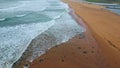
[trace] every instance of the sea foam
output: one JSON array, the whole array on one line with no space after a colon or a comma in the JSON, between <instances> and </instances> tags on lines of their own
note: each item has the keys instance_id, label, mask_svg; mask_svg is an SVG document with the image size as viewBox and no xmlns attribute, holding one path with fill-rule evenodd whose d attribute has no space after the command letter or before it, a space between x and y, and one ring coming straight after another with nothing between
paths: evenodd
<instances>
[{"instance_id":1,"label":"sea foam","mask_svg":"<svg viewBox=\"0 0 120 68\"><path fill-rule=\"evenodd\" d=\"M58 0L28 0L24 1L19 0L16 2L22 3L17 5L11 7L11 6L7 8L7 7L0 8L0 47L0 68L11 68L15 62L23 56L24 57L23 53L26 53L27 56L26 50L29 50L29 54L30 52L31 54L27 59L28 61L32 61L36 58L41 55L48 49L49 49L54 46L62 43L68 41L68 40L76 35L81 33L84 32L84 29L77 24L68 13L68 5L63 3ZM28 48L30 47L31 49Z\"/></svg>"}]
</instances>

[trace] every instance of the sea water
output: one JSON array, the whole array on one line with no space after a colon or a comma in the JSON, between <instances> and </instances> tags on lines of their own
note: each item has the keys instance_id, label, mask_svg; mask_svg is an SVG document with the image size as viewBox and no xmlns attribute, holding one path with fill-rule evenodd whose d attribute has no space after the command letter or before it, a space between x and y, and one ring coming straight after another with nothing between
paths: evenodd
<instances>
[{"instance_id":1,"label":"sea water","mask_svg":"<svg viewBox=\"0 0 120 68\"><path fill-rule=\"evenodd\" d=\"M110 3L112 4L108 3L99 3L93 2L89 2L87 3L97 4L95 5L105 6L106 7L106 11L107 10L113 11L112 12L117 14L120 15L120 4L116 4L112 3L114 4Z\"/></svg>"},{"instance_id":2,"label":"sea water","mask_svg":"<svg viewBox=\"0 0 120 68\"><path fill-rule=\"evenodd\" d=\"M106 6L106 9L111 11L119 15L120 15L120 5L119 4L115 4L103 3L95 3L98 5Z\"/></svg>"},{"instance_id":3,"label":"sea water","mask_svg":"<svg viewBox=\"0 0 120 68\"><path fill-rule=\"evenodd\" d=\"M6 0L0 0L0 68L12 68L12 65L20 58L27 48L31 46L32 48L31 52L34 53L27 59L32 62L34 59L41 55L41 52L43 52L42 54L48 49L54 46L62 43L67 41L76 35L81 33L85 31L83 27L79 26L78 25L72 18L68 13L69 12L68 7L69 9L68 5L58 0L10 0L12 1Z\"/></svg>"}]
</instances>

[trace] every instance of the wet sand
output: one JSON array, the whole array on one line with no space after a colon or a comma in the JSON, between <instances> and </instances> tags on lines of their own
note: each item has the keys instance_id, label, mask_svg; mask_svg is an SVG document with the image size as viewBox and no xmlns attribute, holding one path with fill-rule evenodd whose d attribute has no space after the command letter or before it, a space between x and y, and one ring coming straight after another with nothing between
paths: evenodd
<instances>
[{"instance_id":1,"label":"wet sand","mask_svg":"<svg viewBox=\"0 0 120 68\"><path fill-rule=\"evenodd\" d=\"M35 60L31 63L30 64L30 68L120 68L120 16L116 14L109 12L111 11L104 10L104 7L93 5L85 3L83 3L75 1L68 0L64 0L64 2L68 3L73 10L74 10L77 15L77 16L72 12L70 13L78 23L79 24L86 28L86 32L82 33L83 34L78 35L71 39L67 42L60 45L58 45L49 50L47 53L41 56ZM93 6L95 7L90 7Z\"/></svg>"}]
</instances>

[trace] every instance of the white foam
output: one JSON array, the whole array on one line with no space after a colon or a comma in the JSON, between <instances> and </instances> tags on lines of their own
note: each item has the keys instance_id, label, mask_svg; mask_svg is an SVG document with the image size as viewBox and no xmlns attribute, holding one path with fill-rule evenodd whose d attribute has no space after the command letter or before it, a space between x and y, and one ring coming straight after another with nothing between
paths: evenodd
<instances>
[{"instance_id":1,"label":"white foam","mask_svg":"<svg viewBox=\"0 0 120 68\"><path fill-rule=\"evenodd\" d=\"M41 11L45 9L46 8L47 2L44 0L40 1L19 1L21 4L17 6L11 7L0 9L1 12L9 12L22 11Z\"/></svg>"},{"instance_id":2,"label":"white foam","mask_svg":"<svg viewBox=\"0 0 120 68\"><path fill-rule=\"evenodd\" d=\"M13 10L24 6L25 6L25 3L24 2L20 2L20 5L10 7L6 8L4 8L0 9L1 12L6 12L15 11Z\"/></svg>"},{"instance_id":3,"label":"white foam","mask_svg":"<svg viewBox=\"0 0 120 68\"><path fill-rule=\"evenodd\" d=\"M21 17L26 16L26 14L22 14L20 15L16 15L16 17Z\"/></svg>"},{"instance_id":4,"label":"white foam","mask_svg":"<svg viewBox=\"0 0 120 68\"><path fill-rule=\"evenodd\" d=\"M31 24L22 24L15 26L8 26L0 27L0 68L11 68L13 64L14 63L19 59L28 46L31 42L31 40L35 38L38 41L41 41L39 42L35 42L35 44L39 43L41 44L37 46L36 44L33 49L33 50L34 52L32 57L29 58L30 61L34 60L37 57L44 53L46 49L48 49L56 45L67 41L71 38L77 34L81 33L83 29L76 24L75 22L68 13L68 5L56 0L38 0L32 1L33 0L29 1L18 1L22 3L21 5L14 7L7 8L3 9L0 9L1 12L4 13L5 11L5 14L0 14L4 16L0 16L0 21L4 21L6 19L4 18L18 17L22 17L26 16L26 14L29 14L29 10L31 12L35 12L39 14L39 13L42 14L49 16L49 17L55 19L47 22L43 22L37 23L36 22ZM50 38L46 39L46 35L45 35L46 33L49 37ZM58 5L51 5L52 3L56 3ZM19 14L19 11L23 11L23 12ZM39 38L40 35L40 39L37 39L36 38ZM12 12L13 14L13 15L11 14ZM38 49L36 49L36 48L40 48ZM18 23L21 21L17 22ZM14 13L15 11L15 15ZM38 37L36 37L37 35ZM25 10L25 13L24 12ZM35 55L36 54L38 55Z\"/></svg>"},{"instance_id":5,"label":"white foam","mask_svg":"<svg viewBox=\"0 0 120 68\"><path fill-rule=\"evenodd\" d=\"M59 2L57 6L53 6L49 5L50 6L46 7L47 11L45 10L43 13L48 16L54 18L52 19L61 18L59 17L65 13L65 12L69 12L68 8L69 10L69 6L66 4L62 2Z\"/></svg>"},{"instance_id":6,"label":"white foam","mask_svg":"<svg viewBox=\"0 0 120 68\"><path fill-rule=\"evenodd\" d=\"M61 17L61 18L56 19L56 23L51 27L40 35L33 40L34 42L31 43L32 48L31 46L30 50L31 48L33 53L32 56L30 56L27 60L31 62L35 59L41 55L47 51L45 50L51 49L49 48L53 48L52 47L65 42L67 41L76 35L81 33L83 32L83 28L78 25L72 18L69 14L66 13L68 12L64 13Z\"/></svg>"},{"instance_id":7,"label":"white foam","mask_svg":"<svg viewBox=\"0 0 120 68\"><path fill-rule=\"evenodd\" d=\"M7 18L1 18L0 21L3 21Z\"/></svg>"},{"instance_id":8,"label":"white foam","mask_svg":"<svg viewBox=\"0 0 120 68\"><path fill-rule=\"evenodd\" d=\"M6 27L0 28L0 43L1 41L0 46L0 66L1 66L0 68L11 68L10 66L20 58L20 57L27 47L31 40L39 34L43 32L53 25L54 25L55 21L54 20L49 22L44 23L40 23L26 24L13 27Z\"/></svg>"}]
</instances>

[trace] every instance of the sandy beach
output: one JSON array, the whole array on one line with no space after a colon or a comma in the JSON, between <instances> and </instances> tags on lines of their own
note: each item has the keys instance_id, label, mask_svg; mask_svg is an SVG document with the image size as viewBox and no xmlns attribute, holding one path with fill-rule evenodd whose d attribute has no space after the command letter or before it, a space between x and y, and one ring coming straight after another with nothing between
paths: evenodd
<instances>
[{"instance_id":1,"label":"sandy beach","mask_svg":"<svg viewBox=\"0 0 120 68\"><path fill-rule=\"evenodd\" d=\"M29 68L120 68L120 16L110 11L104 9L104 6L98 6L87 3L77 1L69 0L63 0L63 2L68 3L70 7L75 11L73 11L70 12L71 16L76 20L78 24L84 26L82 27L86 28L86 32L82 33L83 34L78 35L71 39L67 42L60 45L57 45L38 58L36 59L31 63L30 62ZM22 62L20 66L16 67L18 68L22 68L23 66L21 65L23 65L29 66L27 65L26 64L26 62Z\"/></svg>"}]
</instances>

